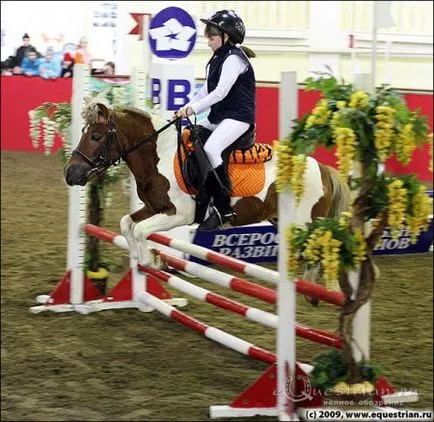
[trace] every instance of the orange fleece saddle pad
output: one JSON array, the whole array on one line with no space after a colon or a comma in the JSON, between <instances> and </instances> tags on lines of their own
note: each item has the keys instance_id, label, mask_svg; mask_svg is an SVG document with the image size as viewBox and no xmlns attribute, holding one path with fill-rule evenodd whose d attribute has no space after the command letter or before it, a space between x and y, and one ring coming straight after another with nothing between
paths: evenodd
<instances>
[{"instance_id":1,"label":"orange fleece saddle pad","mask_svg":"<svg viewBox=\"0 0 434 422\"><path fill-rule=\"evenodd\" d=\"M264 163L272 158L273 153L273 149L270 145L264 144L254 144L251 148L244 150L235 150L231 153L229 161L228 172L232 183L233 189L230 196L237 197L242 197L255 196L264 188L265 182L265 167ZM185 193L189 193L182 178L177 154L174 155L174 171L179 186ZM182 157L183 161L185 157L183 153Z\"/></svg>"}]
</instances>

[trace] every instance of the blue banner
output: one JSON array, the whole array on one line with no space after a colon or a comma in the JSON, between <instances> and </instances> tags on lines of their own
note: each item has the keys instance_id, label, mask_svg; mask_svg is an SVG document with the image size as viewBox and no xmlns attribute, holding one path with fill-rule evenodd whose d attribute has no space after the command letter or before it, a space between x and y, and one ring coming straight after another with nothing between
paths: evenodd
<instances>
[{"instance_id":1,"label":"blue banner","mask_svg":"<svg viewBox=\"0 0 434 422\"><path fill-rule=\"evenodd\" d=\"M264 225L244 226L231 228L210 232L196 231L192 243L202 246L225 255L252 263L257 262L277 262L279 244L277 237L278 237L276 229L270 224ZM199 262L203 264L203 261L192 257L190 259L195 262Z\"/></svg>"},{"instance_id":2,"label":"blue banner","mask_svg":"<svg viewBox=\"0 0 434 422\"><path fill-rule=\"evenodd\" d=\"M202 246L219 253L248 262L254 263L265 262L277 262L279 243L277 231L271 224L261 224L259 225L244 226L209 232L202 232L196 231L192 243ZM374 251L374 255L386 255L420 253L425 253L429 251L433 241L433 221L431 221L428 230L423 232L419 235L415 244L411 244L411 239L408 231L404 228L397 239L393 239L389 228L385 229ZM191 257L192 261L204 264L202 260ZM431 198L433 195L433 191L426 191Z\"/></svg>"}]
</instances>

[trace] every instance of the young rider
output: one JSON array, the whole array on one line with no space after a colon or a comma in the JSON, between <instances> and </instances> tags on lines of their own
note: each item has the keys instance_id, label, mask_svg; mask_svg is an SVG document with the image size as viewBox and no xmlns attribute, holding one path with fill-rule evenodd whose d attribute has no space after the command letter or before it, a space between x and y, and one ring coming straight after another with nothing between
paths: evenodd
<instances>
[{"instance_id":1,"label":"young rider","mask_svg":"<svg viewBox=\"0 0 434 422\"><path fill-rule=\"evenodd\" d=\"M214 176L214 172L210 172L205 184L206 191L213 200L214 205L208 218L200 224L198 230L212 230L233 219L234 214L230 204L229 180L221 156L222 152L232 144L255 123L255 76L249 57L256 57L252 51L244 47L240 47L244 40L245 34L245 27L241 18L232 10L217 11L210 19L200 19L206 24L205 35L208 39L208 45L214 53L207 65L207 76L206 81L202 88L190 102L176 112L176 116L184 118L193 114L199 114L210 108L210 113L200 124L212 132L204 147L206 153L213 168L224 186L220 184Z\"/></svg>"}]
</instances>

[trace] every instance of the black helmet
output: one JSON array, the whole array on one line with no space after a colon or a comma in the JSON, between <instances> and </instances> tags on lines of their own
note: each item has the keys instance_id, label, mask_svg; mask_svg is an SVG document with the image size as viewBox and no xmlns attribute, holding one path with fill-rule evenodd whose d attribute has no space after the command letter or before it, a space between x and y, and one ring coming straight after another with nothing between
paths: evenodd
<instances>
[{"instance_id":1,"label":"black helmet","mask_svg":"<svg viewBox=\"0 0 434 422\"><path fill-rule=\"evenodd\" d=\"M227 34L232 42L241 44L244 40L245 36L245 27L243 22L241 18L232 10L222 10L217 12L209 19L199 19L204 23L215 27L219 29L223 32Z\"/></svg>"}]
</instances>

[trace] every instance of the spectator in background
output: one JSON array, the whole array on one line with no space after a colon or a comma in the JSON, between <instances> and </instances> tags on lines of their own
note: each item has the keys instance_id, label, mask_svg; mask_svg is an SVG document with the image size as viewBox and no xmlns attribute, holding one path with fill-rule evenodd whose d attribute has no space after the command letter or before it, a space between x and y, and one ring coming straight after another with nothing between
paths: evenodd
<instances>
[{"instance_id":1,"label":"spectator in background","mask_svg":"<svg viewBox=\"0 0 434 422\"><path fill-rule=\"evenodd\" d=\"M105 74L108 75L115 75L115 66L114 62L110 61L105 63Z\"/></svg>"},{"instance_id":2,"label":"spectator in background","mask_svg":"<svg viewBox=\"0 0 434 422\"><path fill-rule=\"evenodd\" d=\"M74 61L70 53L66 52L64 55L62 64L61 75L59 75L63 78L69 78L73 76L73 71Z\"/></svg>"},{"instance_id":3,"label":"spectator in background","mask_svg":"<svg viewBox=\"0 0 434 422\"><path fill-rule=\"evenodd\" d=\"M23 60L27 57L28 50L34 49L36 52L38 58L40 58L41 54L37 52L36 48L30 44L30 36L26 33L22 36L23 44L17 48L15 56L9 56L5 61L1 63L1 68L6 71L10 71L14 74L19 74L23 73L21 68Z\"/></svg>"},{"instance_id":4,"label":"spectator in background","mask_svg":"<svg viewBox=\"0 0 434 422\"><path fill-rule=\"evenodd\" d=\"M38 58L37 52L35 48L33 47L32 47L27 50L27 54L25 58L23 60L21 64L21 68L20 69L21 73L27 76L38 76L39 74L39 68L41 60L42 59Z\"/></svg>"},{"instance_id":5,"label":"spectator in background","mask_svg":"<svg viewBox=\"0 0 434 422\"><path fill-rule=\"evenodd\" d=\"M90 66L91 64L91 56L87 49L88 47L88 42L86 37L82 37L76 50L74 60L75 64L86 64Z\"/></svg>"},{"instance_id":6,"label":"spectator in background","mask_svg":"<svg viewBox=\"0 0 434 422\"><path fill-rule=\"evenodd\" d=\"M108 61L110 62L106 62L104 66L101 68L96 69L92 69L91 73L92 75L111 76L115 75L115 66L114 62Z\"/></svg>"},{"instance_id":7,"label":"spectator in background","mask_svg":"<svg viewBox=\"0 0 434 422\"><path fill-rule=\"evenodd\" d=\"M60 31L57 32L53 31L48 31L41 34L44 42L41 50L45 52L48 48L52 48L54 56L59 58L59 60L62 60L62 50L65 43L65 35ZM60 24L57 22L58 26Z\"/></svg>"},{"instance_id":8,"label":"spectator in background","mask_svg":"<svg viewBox=\"0 0 434 422\"><path fill-rule=\"evenodd\" d=\"M41 60L39 67L39 73L42 78L47 79L54 79L58 78L61 74L61 65L60 60L54 57L54 52L52 48L48 48L45 55L44 59Z\"/></svg>"}]
</instances>

